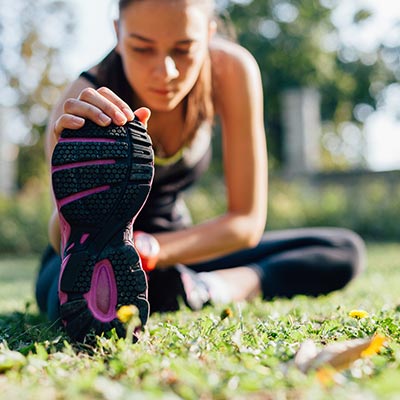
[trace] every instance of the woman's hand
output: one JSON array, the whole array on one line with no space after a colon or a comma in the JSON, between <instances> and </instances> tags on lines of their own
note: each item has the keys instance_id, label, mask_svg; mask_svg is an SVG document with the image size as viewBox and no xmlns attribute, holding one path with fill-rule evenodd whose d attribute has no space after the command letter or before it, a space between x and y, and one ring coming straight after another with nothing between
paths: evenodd
<instances>
[{"instance_id":1,"label":"woman's hand","mask_svg":"<svg viewBox=\"0 0 400 400\"><path fill-rule=\"evenodd\" d=\"M63 112L54 123L53 132L58 142L61 132L65 129L80 129L84 124L86 119L90 120L100 126L107 126L113 123L116 125L123 125L127 122L133 120L136 115L142 123L146 125L150 115L150 110L144 107L137 109L134 113L131 109L122 99L109 89L105 87L97 89L91 88L84 88L80 93L77 98L70 98L66 99L63 105Z\"/></svg>"}]
</instances>

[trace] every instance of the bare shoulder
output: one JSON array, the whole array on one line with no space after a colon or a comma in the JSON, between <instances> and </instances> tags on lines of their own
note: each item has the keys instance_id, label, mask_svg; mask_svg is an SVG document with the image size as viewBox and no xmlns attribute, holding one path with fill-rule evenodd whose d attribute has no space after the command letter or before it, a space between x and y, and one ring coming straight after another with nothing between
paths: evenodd
<instances>
[{"instance_id":1,"label":"bare shoulder","mask_svg":"<svg viewBox=\"0 0 400 400\"><path fill-rule=\"evenodd\" d=\"M242 46L238 44L225 39L217 38L210 45L210 52L213 80L213 87L216 89L214 94L218 109L219 98L223 95L225 103L228 94L234 89L245 96L247 92L261 87L260 71L257 62L251 53Z\"/></svg>"},{"instance_id":2,"label":"bare shoulder","mask_svg":"<svg viewBox=\"0 0 400 400\"><path fill-rule=\"evenodd\" d=\"M239 73L254 73L259 71L258 66L252 54L242 46L238 44L222 38L217 38L212 41L210 45L210 53L213 73L217 79L223 79L227 74L235 76Z\"/></svg>"}]
</instances>

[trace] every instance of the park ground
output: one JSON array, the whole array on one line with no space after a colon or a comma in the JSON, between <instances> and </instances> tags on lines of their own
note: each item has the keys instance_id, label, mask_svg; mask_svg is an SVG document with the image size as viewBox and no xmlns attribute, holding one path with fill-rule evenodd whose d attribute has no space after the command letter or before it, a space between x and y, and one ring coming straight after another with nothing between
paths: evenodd
<instances>
[{"instance_id":1,"label":"park ground","mask_svg":"<svg viewBox=\"0 0 400 400\"><path fill-rule=\"evenodd\" d=\"M400 243L368 243L368 267L366 272L344 290L317 298L299 297L263 302L258 299L250 303L233 304L228 307L208 307L198 312L192 312L186 309L174 314L153 315L139 342L134 344L114 336L97 338L95 344L71 344L61 329L48 323L38 313L34 300L34 281L39 257L0 257L0 397L10 399L160 399L380 399L400 399ZM370 338L376 333L386 338L386 344L374 355L358 358L344 369L334 370L328 367L303 373L295 366L293 359L301 344L310 338L320 351L330 344L360 338ZM365 311L361 320L348 315L353 310Z\"/></svg>"}]
</instances>

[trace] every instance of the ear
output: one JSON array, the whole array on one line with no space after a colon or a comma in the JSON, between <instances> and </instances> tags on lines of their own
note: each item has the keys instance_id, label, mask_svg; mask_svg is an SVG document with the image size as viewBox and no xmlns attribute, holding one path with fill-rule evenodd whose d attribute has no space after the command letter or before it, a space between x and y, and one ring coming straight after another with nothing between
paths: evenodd
<instances>
[{"instance_id":1,"label":"ear","mask_svg":"<svg viewBox=\"0 0 400 400\"><path fill-rule=\"evenodd\" d=\"M213 37L217 30L217 23L213 18L211 21L210 19L208 30L208 38L210 41L212 37Z\"/></svg>"},{"instance_id":2,"label":"ear","mask_svg":"<svg viewBox=\"0 0 400 400\"><path fill-rule=\"evenodd\" d=\"M119 55L120 49L119 50L120 43L119 45L120 41L119 26L119 21L117 20L115 20L113 21L114 29L117 39L117 44L115 48L115 50Z\"/></svg>"}]
</instances>

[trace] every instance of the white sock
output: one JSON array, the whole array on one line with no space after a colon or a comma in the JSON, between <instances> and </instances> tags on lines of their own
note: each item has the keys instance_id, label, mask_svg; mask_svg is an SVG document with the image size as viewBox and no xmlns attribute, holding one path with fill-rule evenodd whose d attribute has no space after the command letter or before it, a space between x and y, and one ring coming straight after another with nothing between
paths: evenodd
<instances>
[{"instance_id":1,"label":"white sock","mask_svg":"<svg viewBox=\"0 0 400 400\"><path fill-rule=\"evenodd\" d=\"M224 304L228 303L232 301L232 297L229 286L226 283L217 273L213 272L202 272L198 274L199 277L206 285L208 287L211 300L214 304Z\"/></svg>"}]
</instances>

